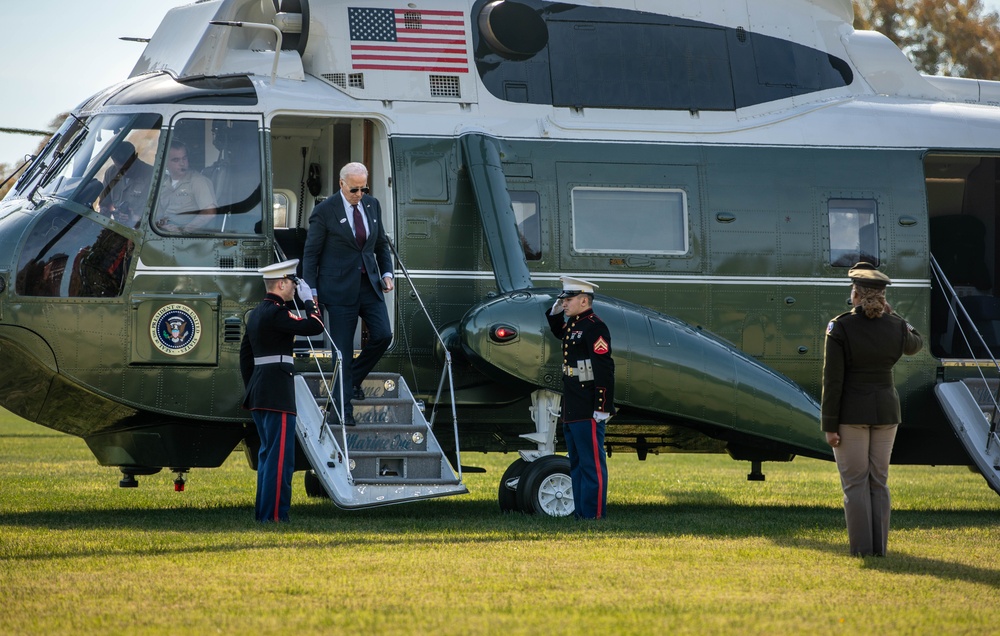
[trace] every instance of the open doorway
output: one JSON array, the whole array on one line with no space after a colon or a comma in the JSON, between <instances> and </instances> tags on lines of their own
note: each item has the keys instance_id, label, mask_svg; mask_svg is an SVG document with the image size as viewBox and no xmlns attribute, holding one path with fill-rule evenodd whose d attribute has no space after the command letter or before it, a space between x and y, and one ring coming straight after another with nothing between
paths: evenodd
<instances>
[{"instance_id":1,"label":"open doorway","mask_svg":"<svg viewBox=\"0 0 1000 636\"><path fill-rule=\"evenodd\" d=\"M1000 291L996 276L1000 268L1000 254L997 249L998 237L997 211L1000 158L993 156L930 153L924 161L930 235L930 250L955 293L952 298L932 276L931 339L931 353L940 358L979 358L1000 355ZM952 311L961 305L972 321L966 320L962 311ZM971 326L981 334L982 341L975 337Z\"/></svg>"},{"instance_id":2,"label":"open doorway","mask_svg":"<svg viewBox=\"0 0 1000 636\"><path fill-rule=\"evenodd\" d=\"M328 117L288 114L275 116L270 122L272 203L272 221L278 257L301 260L313 209L328 197L338 195L340 169L349 162L361 162L368 168L370 195L380 201L386 234L394 241L394 207L387 136L383 125L368 118ZM395 331L395 293L386 294L388 315ZM355 335L355 351L359 350L367 336L363 322ZM314 347L330 349L328 338L321 343L314 339Z\"/></svg>"}]
</instances>

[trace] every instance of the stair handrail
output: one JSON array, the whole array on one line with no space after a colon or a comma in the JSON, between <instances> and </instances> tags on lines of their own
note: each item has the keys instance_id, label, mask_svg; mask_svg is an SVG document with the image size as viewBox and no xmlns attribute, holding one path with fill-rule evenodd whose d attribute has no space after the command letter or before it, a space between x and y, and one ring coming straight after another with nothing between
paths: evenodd
<instances>
[{"instance_id":1,"label":"stair handrail","mask_svg":"<svg viewBox=\"0 0 1000 636\"><path fill-rule=\"evenodd\" d=\"M429 430L433 430L433 425L446 377L448 382L453 425L457 476L460 482L462 478L461 455L459 440L458 423L452 367L452 357L423 300L410 274L402 260L391 238L387 237L390 248L400 269L411 288L412 292L444 352L445 364L441 375L430 418L427 424Z\"/></svg>"},{"instance_id":2,"label":"stair handrail","mask_svg":"<svg viewBox=\"0 0 1000 636\"><path fill-rule=\"evenodd\" d=\"M949 311L953 317L966 346L971 353L973 350L964 326L958 316L956 309L960 310L975 337L986 352L1000 376L1000 364L993 355L971 317L960 301L958 295L934 257L931 253L930 260L932 271L939 286L945 294ZM998 385L997 393L989 393L994 406L993 413L990 419L990 428L986 443L986 450L989 451L991 445L996 436L999 421L1000 423L1000 385ZM980 366L976 365L976 369L987 388L989 384Z\"/></svg>"}]
</instances>

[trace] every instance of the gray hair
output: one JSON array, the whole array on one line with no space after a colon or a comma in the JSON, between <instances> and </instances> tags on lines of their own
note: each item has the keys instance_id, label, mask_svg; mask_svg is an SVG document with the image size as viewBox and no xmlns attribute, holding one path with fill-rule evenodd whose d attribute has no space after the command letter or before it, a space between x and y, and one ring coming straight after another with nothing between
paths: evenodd
<instances>
[{"instance_id":1,"label":"gray hair","mask_svg":"<svg viewBox=\"0 0 1000 636\"><path fill-rule=\"evenodd\" d=\"M340 172L340 179L345 179L349 176L361 176L367 179L369 174L367 168L361 162L352 162L345 165Z\"/></svg>"}]
</instances>

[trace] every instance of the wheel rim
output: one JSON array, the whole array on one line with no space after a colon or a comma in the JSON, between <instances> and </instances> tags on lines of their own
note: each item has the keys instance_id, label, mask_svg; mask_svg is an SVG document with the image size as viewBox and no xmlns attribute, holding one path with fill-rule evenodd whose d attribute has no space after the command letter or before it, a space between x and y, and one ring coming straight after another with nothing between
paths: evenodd
<instances>
[{"instance_id":1,"label":"wheel rim","mask_svg":"<svg viewBox=\"0 0 1000 636\"><path fill-rule=\"evenodd\" d=\"M539 511L554 517L562 517L570 515L574 512L574 507L571 478L563 473L555 473L544 478L539 485L536 499Z\"/></svg>"}]
</instances>

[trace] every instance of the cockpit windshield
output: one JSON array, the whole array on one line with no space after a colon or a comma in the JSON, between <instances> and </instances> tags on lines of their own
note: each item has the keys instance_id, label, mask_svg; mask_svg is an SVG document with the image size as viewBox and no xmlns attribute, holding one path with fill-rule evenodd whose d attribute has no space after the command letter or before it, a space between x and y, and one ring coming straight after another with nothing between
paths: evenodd
<instances>
[{"instance_id":1,"label":"cockpit windshield","mask_svg":"<svg viewBox=\"0 0 1000 636\"><path fill-rule=\"evenodd\" d=\"M161 123L160 116L152 114L125 114L121 115L102 115L86 120L71 118L46 150L43 169L38 167L43 162L37 162L30 177L29 196L53 197L70 201L97 210L108 207L101 202L109 195L110 180L107 176L115 164L114 157L125 148L131 149L133 157L155 157Z\"/></svg>"}]
</instances>

